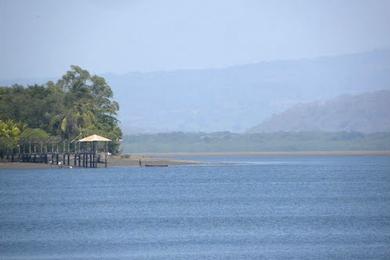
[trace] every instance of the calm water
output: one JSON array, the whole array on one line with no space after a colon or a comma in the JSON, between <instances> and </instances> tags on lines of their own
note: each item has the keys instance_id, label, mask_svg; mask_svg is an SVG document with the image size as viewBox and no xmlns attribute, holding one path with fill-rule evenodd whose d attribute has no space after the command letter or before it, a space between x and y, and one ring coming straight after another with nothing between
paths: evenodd
<instances>
[{"instance_id":1,"label":"calm water","mask_svg":"<svg viewBox=\"0 0 390 260\"><path fill-rule=\"evenodd\" d=\"M0 170L0 259L390 259L390 157L254 157L220 158L210 159L204 166L187 166L160 168L59 169L35 170Z\"/></svg>"}]
</instances>

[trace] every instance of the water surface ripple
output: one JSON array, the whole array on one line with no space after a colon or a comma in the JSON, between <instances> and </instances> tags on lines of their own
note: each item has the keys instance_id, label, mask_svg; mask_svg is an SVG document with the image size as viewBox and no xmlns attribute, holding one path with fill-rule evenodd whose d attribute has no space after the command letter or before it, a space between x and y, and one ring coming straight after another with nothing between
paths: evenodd
<instances>
[{"instance_id":1,"label":"water surface ripple","mask_svg":"<svg viewBox=\"0 0 390 260\"><path fill-rule=\"evenodd\" d=\"M390 157L245 157L211 159L203 166L185 166L161 168L58 169L32 170L0 170L0 259L390 259Z\"/></svg>"}]
</instances>

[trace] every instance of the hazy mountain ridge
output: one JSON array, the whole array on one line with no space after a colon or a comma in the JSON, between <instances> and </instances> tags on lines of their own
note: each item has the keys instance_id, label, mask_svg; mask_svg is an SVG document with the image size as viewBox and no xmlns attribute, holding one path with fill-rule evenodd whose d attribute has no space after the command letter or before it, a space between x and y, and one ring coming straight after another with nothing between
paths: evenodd
<instances>
[{"instance_id":1,"label":"hazy mountain ridge","mask_svg":"<svg viewBox=\"0 0 390 260\"><path fill-rule=\"evenodd\" d=\"M381 91L370 92L357 95L345 95L337 98L322 102L314 102L296 105L281 113L274 115L257 126L248 131L252 133L285 132L318 131L336 132L341 131L353 131L365 133L385 132L390 130L390 90L383 90Z\"/></svg>"},{"instance_id":2,"label":"hazy mountain ridge","mask_svg":"<svg viewBox=\"0 0 390 260\"><path fill-rule=\"evenodd\" d=\"M141 73L131 73L124 75L108 75L107 79L113 87L115 95L121 106L120 116L125 132L134 128L138 128L153 132L182 131L228 131L239 132L244 131L260 122L275 113L281 112L297 103L333 98L342 94L352 94L383 89L390 89L390 50L347 55L298 60L265 62L215 69L180 70L176 71Z\"/></svg>"},{"instance_id":3,"label":"hazy mountain ridge","mask_svg":"<svg viewBox=\"0 0 390 260\"><path fill-rule=\"evenodd\" d=\"M104 75L114 91L114 97L120 104L119 117L124 133L165 132L172 131L207 132L222 131L243 132L268 118L273 114L282 112L294 105L299 103L333 98L343 94L354 94L383 89L390 89L390 50L377 51L345 55L324 57L309 59L262 62L223 68L205 69L195 69L141 73L135 72L122 75L108 74ZM44 83L45 79L0 80L0 85Z\"/></svg>"}]
</instances>

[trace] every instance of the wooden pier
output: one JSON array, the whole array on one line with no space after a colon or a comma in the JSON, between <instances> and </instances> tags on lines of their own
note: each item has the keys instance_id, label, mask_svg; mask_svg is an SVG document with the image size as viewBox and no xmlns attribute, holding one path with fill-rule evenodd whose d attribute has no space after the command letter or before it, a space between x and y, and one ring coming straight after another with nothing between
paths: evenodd
<instances>
[{"instance_id":1,"label":"wooden pier","mask_svg":"<svg viewBox=\"0 0 390 260\"><path fill-rule=\"evenodd\" d=\"M108 166L108 155L107 142L112 140L97 135L93 135L76 141L68 141L66 140L59 143L54 143L38 144L34 143L22 144L18 146L18 149L13 149L2 156L6 161L15 162L42 163L60 167L60 168L65 167L98 168L99 165L106 167ZM99 152L98 142L104 142L104 150Z\"/></svg>"},{"instance_id":2,"label":"wooden pier","mask_svg":"<svg viewBox=\"0 0 390 260\"><path fill-rule=\"evenodd\" d=\"M67 153L50 153L30 153L12 154L8 154L5 159L10 162L18 162L39 163L55 165L59 167L73 167L92 168L96 168L100 165L106 168L108 164L107 155L100 154L91 152Z\"/></svg>"}]
</instances>

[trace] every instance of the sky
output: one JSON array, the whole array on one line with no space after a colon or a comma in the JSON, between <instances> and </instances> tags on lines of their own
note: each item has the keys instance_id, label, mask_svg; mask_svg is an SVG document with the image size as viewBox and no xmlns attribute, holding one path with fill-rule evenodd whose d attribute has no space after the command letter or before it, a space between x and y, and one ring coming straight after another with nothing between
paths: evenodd
<instances>
[{"instance_id":1,"label":"sky","mask_svg":"<svg viewBox=\"0 0 390 260\"><path fill-rule=\"evenodd\" d=\"M222 67L264 61L307 58L367 51L390 48L390 0L272 0L267 1L253 0L167 0L163 1L153 0L94 0L57 0L0 0L0 79L46 77L57 77L63 74L71 64L77 64L95 73L108 73L121 74L133 71L148 71Z\"/></svg>"}]
</instances>

